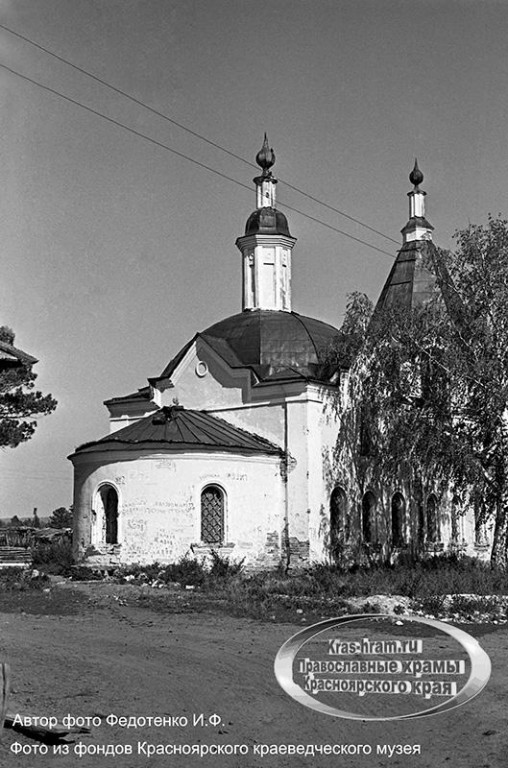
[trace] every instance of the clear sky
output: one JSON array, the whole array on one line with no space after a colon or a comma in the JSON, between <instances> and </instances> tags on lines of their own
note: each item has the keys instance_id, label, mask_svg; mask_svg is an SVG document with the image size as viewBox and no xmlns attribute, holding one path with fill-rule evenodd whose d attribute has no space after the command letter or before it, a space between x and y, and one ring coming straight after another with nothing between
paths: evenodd
<instances>
[{"instance_id":1,"label":"clear sky","mask_svg":"<svg viewBox=\"0 0 508 768\"><path fill-rule=\"evenodd\" d=\"M425 176L428 215L438 244L451 247L453 231L508 209L507 173L508 113L508 3L500 0L141 0L0 0L0 23L252 162L266 132L278 158L273 174L399 241L408 213L409 173L416 155ZM76 446L109 432L104 399L133 392L158 373L195 332L241 309L240 255L234 244L255 204L253 169L134 104L0 28L0 63L252 187L248 191L0 68L1 176L0 323L14 328L17 345L37 358L38 387L59 399L57 412L43 419L30 443L0 453L0 516L29 516L35 506L41 516L72 502L72 468L66 457ZM393 259L295 213L287 212L292 234L298 239L293 258L293 309L340 326L347 292L363 290L376 300ZM279 184L278 199L395 255L397 246Z\"/></svg>"}]
</instances>

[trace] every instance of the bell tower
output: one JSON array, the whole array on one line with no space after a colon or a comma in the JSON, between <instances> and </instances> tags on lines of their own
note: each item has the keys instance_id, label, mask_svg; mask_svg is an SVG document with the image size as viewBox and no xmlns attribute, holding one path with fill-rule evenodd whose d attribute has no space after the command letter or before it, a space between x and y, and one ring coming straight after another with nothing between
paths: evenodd
<instances>
[{"instance_id":1,"label":"bell tower","mask_svg":"<svg viewBox=\"0 0 508 768\"><path fill-rule=\"evenodd\" d=\"M243 296L242 307L244 311L260 309L266 310L291 311L291 263L292 249L296 241L290 234L286 217L276 207L276 188L277 180L273 177L271 169L275 162L275 154L269 146L265 133L263 145L255 159L261 170L261 175L254 178L256 190L256 209L248 218L245 229L245 234L237 239L236 244L242 255Z\"/></svg>"}]
</instances>

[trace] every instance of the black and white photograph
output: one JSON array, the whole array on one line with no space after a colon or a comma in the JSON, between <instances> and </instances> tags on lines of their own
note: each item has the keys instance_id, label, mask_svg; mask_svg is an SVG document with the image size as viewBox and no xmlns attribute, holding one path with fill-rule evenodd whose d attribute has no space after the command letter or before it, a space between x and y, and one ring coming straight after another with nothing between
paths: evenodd
<instances>
[{"instance_id":1,"label":"black and white photograph","mask_svg":"<svg viewBox=\"0 0 508 768\"><path fill-rule=\"evenodd\" d=\"M508 5L498 0L0 0L0 765L10 768L164 768L387 768L502 768L508 747L508 226Z\"/></svg>"}]
</instances>

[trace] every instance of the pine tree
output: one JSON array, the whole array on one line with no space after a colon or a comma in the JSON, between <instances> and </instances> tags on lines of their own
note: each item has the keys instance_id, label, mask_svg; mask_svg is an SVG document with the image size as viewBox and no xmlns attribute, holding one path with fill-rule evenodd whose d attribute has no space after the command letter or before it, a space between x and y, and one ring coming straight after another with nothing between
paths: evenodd
<instances>
[{"instance_id":1,"label":"pine tree","mask_svg":"<svg viewBox=\"0 0 508 768\"><path fill-rule=\"evenodd\" d=\"M39 391L34 391L34 383L37 375L32 371L33 359L18 350L13 346L15 337L12 330L4 326L0 330L0 343L4 351L11 353L8 363L0 364L0 447L14 447L30 439L34 433L37 424L37 420L40 416L51 413L56 407L57 403L51 395L44 395Z\"/></svg>"}]
</instances>

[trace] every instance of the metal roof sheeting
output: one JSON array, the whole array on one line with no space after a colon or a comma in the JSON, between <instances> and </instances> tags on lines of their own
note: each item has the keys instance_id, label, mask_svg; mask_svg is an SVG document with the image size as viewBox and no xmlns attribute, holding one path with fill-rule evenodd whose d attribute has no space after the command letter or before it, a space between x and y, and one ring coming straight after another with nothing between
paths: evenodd
<instances>
[{"instance_id":1,"label":"metal roof sheeting","mask_svg":"<svg viewBox=\"0 0 508 768\"><path fill-rule=\"evenodd\" d=\"M232 368L250 368L260 382L298 379L328 381L332 372L327 362L328 354L339 332L335 327L316 319L300 315L294 312L267 310L247 310L216 323L195 337L170 361L159 378L170 378L191 345L197 338L201 338Z\"/></svg>"},{"instance_id":2,"label":"metal roof sheeting","mask_svg":"<svg viewBox=\"0 0 508 768\"><path fill-rule=\"evenodd\" d=\"M84 444L76 449L76 453L92 449L104 451L137 449L144 446L190 450L204 449L253 454L263 454L282 455L282 449L264 438L234 426L228 422L204 411L186 410L181 405L166 407L97 441Z\"/></svg>"},{"instance_id":3,"label":"metal roof sheeting","mask_svg":"<svg viewBox=\"0 0 508 768\"><path fill-rule=\"evenodd\" d=\"M26 365L32 365L38 362L36 358L28 354L8 343L0 340L0 359L8 361L18 361Z\"/></svg>"}]
</instances>

